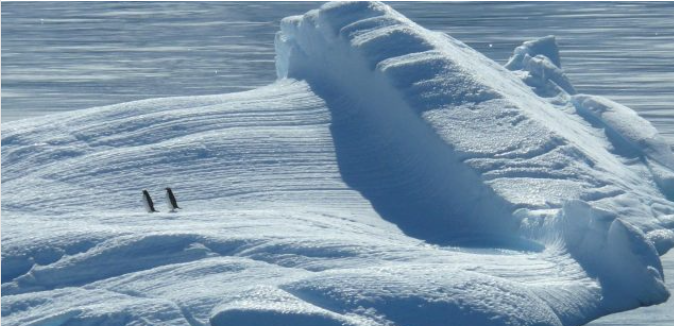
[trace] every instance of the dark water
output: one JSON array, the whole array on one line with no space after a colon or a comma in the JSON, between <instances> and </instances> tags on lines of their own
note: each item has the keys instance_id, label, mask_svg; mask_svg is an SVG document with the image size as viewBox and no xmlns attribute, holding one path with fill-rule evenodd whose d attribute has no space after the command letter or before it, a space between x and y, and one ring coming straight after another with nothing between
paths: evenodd
<instances>
[{"instance_id":1,"label":"dark water","mask_svg":"<svg viewBox=\"0 0 674 326\"><path fill-rule=\"evenodd\" d=\"M273 38L281 18L316 8L320 3L298 2L276 3L192 2L2 2L2 120L8 121L46 114L147 98L223 93L250 89L273 82L275 78ZM445 32L463 41L500 63L505 63L513 48L525 40L552 34L557 36L561 48L562 64L579 91L606 96L629 106L654 123L659 130L674 143L674 3L580 2L470 3L411 3L397 2L390 5L427 28ZM667 304L607 317L591 325L674 325L674 303ZM674 258L671 253L664 259L669 278L674 277Z\"/></svg>"},{"instance_id":2,"label":"dark water","mask_svg":"<svg viewBox=\"0 0 674 326\"><path fill-rule=\"evenodd\" d=\"M273 40L281 18L317 7L320 3L296 2L277 3L197 2L4 2L2 8L2 119L6 121L59 111L65 111L146 98L231 92L249 89L272 82L275 78ZM515 46L528 39L553 34L559 37L564 67L580 91L606 96L632 107L651 121L674 142L674 3L552 2L500 3L411 3L397 2L390 5L427 28L449 33L503 64Z\"/></svg>"},{"instance_id":3,"label":"dark water","mask_svg":"<svg viewBox=\"0 0 674 326\"><path fill-rule=\"evenodd\" d=\"M22 2L18 3L2 3L2 117L5 121L58 111L64 111L140 99L181 95L198 95L242 91L271 83L275 79L273 39L280 19L290 14L303 12L317 5L300 3L278 4L261 3L171 2Z\"/></svg>"}]
</instances>

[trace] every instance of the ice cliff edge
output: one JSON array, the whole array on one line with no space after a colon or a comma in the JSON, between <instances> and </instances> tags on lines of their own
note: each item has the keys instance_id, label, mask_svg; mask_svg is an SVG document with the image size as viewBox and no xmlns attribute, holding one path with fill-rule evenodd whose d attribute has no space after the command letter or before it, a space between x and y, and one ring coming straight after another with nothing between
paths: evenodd
<instances>
[{"instance_id":1,"label":"ice cliff edge","mask_svg":"<svg viewBox=\"0 0 674 326\"><path fill-rule=\"evenodd\" d=\"M672 153L653 127L628 108L603 98L579 93L564 72L554 36L522 43L505 68L449 36L428 31L381 3L329 3L304 15L284 19L276 39L278 80L267 86L241 93L146 100L7 123L2 125L2 325L319 325L380 326L403 325L577 326L606 314L661 302L669 297L659 257L673 246ZM139 199L141 188L159 194L166 186L173 186L183 211L146 214Z\"/></svg>"},{"instance_id":2,"label":"ice cliff edge","mask_svg":"<svg viewBox=\"0 0 674 326\"><path fill-rule=\"evenodd\" d=\"M328 102L334 120L332 128L343 177L348 184L368 198L383 217L399 225L406 233L432 242L455 243L460 239L474 237L508 238L512 235L550 245L558 241L609 289L628 288L619 295L633 296L636 303L659 302L668 298L658 257L674 246L672 188L674 154L649 123L624 106L596 96L578 94L563 71L555 38L551 36L528 42L517 48L505 68L450 36L428 31L379 2L330 3L307 14L284 19L276 39L278 77L304 79ZM385 177L397 186L372 187L380 177L369 175L348 158L358 155L360 165L370 165L370 171L388 161L398 171ZM340 139L367 128L358 141L368 144L367 150L340 149ZM637 283L639 292L627 285Z\"/></svg>"}]
</instances>

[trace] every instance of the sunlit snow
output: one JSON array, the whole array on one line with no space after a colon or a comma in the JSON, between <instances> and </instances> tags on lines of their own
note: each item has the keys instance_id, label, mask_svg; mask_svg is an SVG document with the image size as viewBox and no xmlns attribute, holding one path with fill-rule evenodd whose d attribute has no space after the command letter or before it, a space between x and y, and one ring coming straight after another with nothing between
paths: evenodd
<instances>
[{"instance_id":1,"label":"sunlit snow","mask_svg":"<svg viewBox=\"0 0 674 326\"><path fill-rule=\"evenodd\" d=\"M424 29L382 3L329 3L304 15L285 18L276 37L277 82L250 91L225 95L152 99L3 124L2 141L2 316L6 325L402 325L582 325L602 315L662 302L669 298L659 257L674 245L674 153L649 123L624 106L598 96L578 94L564 73L554 36L530 41L517 48L505 68L448 35ZM183 209L176 213L167 212L162 190L172 186ZM160 213L145 214L140 200L142 188L153 194Z\"/></svg>"}]
</instances>

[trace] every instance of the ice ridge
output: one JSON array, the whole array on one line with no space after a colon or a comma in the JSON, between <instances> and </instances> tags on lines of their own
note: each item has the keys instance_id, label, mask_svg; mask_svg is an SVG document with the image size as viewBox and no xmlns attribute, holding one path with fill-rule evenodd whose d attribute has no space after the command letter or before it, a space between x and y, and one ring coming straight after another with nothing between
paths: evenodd
<instances>
[{"instance_id":1,"label":"ice ridge","mask_svg":"<svg viewBox=\"0 0 674 326\"><path fill-rule=\"evenodd\" d=\"M6 325L229 325L236 324L389 326L394 325L465 325L576 326L609 313L662 302L669 297L659 256L674 246L673 155L654 128L628 108L604 98L578 93L563 71L555 37L524 42L504 68L449 35L428 31L380 2L337 2L282 21L275 45L278 82L251 91L221 95L145 100L2 125L2 317ZM184 210L144 214L139 198L141 188L154 192L171 185Z\"/></svg>"}]
</instances>

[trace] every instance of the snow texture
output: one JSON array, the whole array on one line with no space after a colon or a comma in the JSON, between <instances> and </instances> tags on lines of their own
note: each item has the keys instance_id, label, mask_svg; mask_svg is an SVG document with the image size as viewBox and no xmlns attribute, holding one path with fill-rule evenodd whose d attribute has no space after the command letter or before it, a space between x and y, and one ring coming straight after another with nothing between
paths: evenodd
<instances>
[{"instance_id":1,"label":"snow texture","mask_svg":"<svg viewBox=\"0 0 674 326\"><path fill-rule=\"evenodd\" d=\"M509 70L519 70L524 73L524 82L542 92L553 92L557 93L563 91L569 94L575 94L576 90L563 72L560 59L559 50L554 36L549 36L535 40L524 42L523 45L516 48L513 55L505 66Z\"/></svg>"},{"instance_id":2,"label":"snow texture","mask_svg":"<svg viewBox=\"0 0 674 326\"><path fill-rule=\"evenodd\" d=\"M223 95L147 100L3 124L2 143L2 243L2 318L7 325L387 325L580 325L606 314L663 302L669 297L659 257L674 245L674 156L651 125L626 107L602 98L576 93L563 73L555 40L551 36L519 46L506 69L448 35L427 31L380 2L329 3L304 15L283 19L276 41L278 82L252 91ZM171 214L158 201L165 186L172 187L183 210ZM147 215L139 199L142 188L150 191L160 212Z\"/></svg>"}]
</instances>

